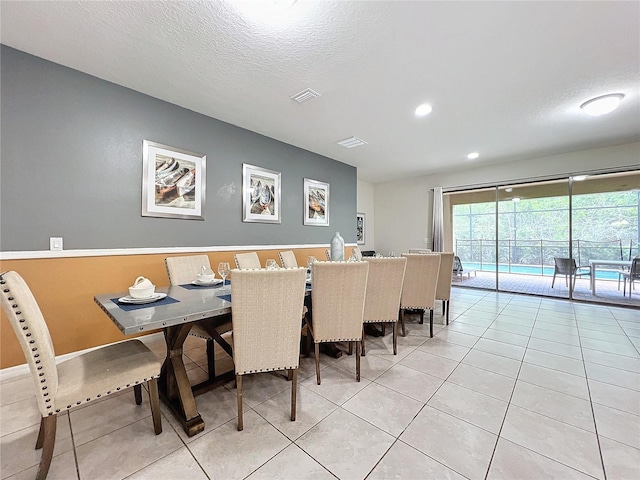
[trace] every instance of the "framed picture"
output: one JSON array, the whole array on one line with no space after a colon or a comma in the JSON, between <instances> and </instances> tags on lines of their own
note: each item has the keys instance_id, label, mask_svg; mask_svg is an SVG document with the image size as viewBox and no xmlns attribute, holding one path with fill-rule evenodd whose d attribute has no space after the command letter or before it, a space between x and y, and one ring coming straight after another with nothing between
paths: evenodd
<instances>
[{"instance_id":1,"label":"framed picture","mask_svg":"<svg viewBox=\"0 0 640 480\"><path fill-rule=\"evenodd\" d=\"M271 223L281 223L281 173L248 164L243 164L243 221L248 222Z\"/></svg>"},{"instance_id":2,"label":"framed picture","mask_svg":"<svg viewBox=\"0 0 640 480\"><path fill-rule=\"evenodd\" d=\"M304 225L323 226L329 226L329 221L330 184L306 178L304 178Z\"/></svg>"},{"instance_id":3,"label":"framed picture","mask_svg":"<svg viewBox=\"0 0 640 480\"><path fill-rule=\"evenodd\" d=\"M142 211L142 216L185 219L204 220L203 211L205 200L206 161L205 155L192 152L144 140L143 145Z\"/></svg>"},{"instance_id":4,"label":"framed picture","mask_svg":"<svg viewBox=\"0 0 640 480\"><path fill-rule=\"evenodd\" d=\"M356 234L357 244L361 245L365 243L365 213L356 213Z\"/></svg>"}]
</instances>

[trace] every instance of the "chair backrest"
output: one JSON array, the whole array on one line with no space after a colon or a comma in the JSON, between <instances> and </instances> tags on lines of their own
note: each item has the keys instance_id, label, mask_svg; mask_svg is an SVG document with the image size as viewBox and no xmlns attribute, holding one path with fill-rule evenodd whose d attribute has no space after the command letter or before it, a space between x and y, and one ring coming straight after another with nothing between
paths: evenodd
<instances>
[{"instance_id":1,"label":"chair backrest","mask_svg":"<svg viewBox=\"0 0 640 480\"><path fill-rule=\"evenodd\" d=\"M640 278L640 256L636 256L632 261L632 263L630 271L631 276L636 278Z\"/></svg>"},{"instance_id":2,"label":"chair backrest","mask_svg":"<svg viewBox=\"0 0 640 480\"><path fill-rule=\"evenodd\" d=\"M409 253L422 254L432 253L432 250L430 249L415 248L411 248L410 250L409 248Z\"/></svg>"},{"instance_id":3,"label":"chair backrest","mask_svg":"<svg viewBox=\"0 0 640 480\"><path fill-rule=\"evenodd\" d=\"M459 257L460 256L455 255L453 265L452 272L460 274L463 270L463 266Z\"/></svg>"},{"instance_id":4,"label":"chair backrest","mask_svg":"<svg viewBox=\"0 0 640 480\"><path fill-rule=\"evenodd\" d=\"M402 308L409 308L432 309L435 307L435 298L440 261L440 254L402 254L407 258L407 262L401 300L401 304Z\"/></svg>"},{"instance_id":5,"label":"chair backrest","mask_svg":"<svg viewBox=\"0 0 640 480\"><path fill-rule=\"evenodd\" d=\"M306 268L296 268L294 269L256 270L233 270L232 294L233 356L236 373L243 374L255 372L297 368L299 364L301 319L304 305Z\"/></svg>"},{"instance_id":6,"label":"chair backrest","mask_svg":"<svg viewBox=\"0 0 640 480\"><path fill-rule=\"evenodd\" d=\"M572 275L577 270L577 266L575 261L576 260L572 258L554 257L555 267L556 273L567 275Z\"/></svg>"},{"instance_id":7,"label":"chair backrest","mask_svg":"<svg viewBox=\"0 0 640 480\"><path fill-rule=\"evenodd\" d=\"M312 312L313 338L316 343L323 341L352 341L361 339L367 279L369 266L368 262L317 262L313 264L312 295Z\"/></svg>"},{"instance_id":8,"label":"chair backrest","mask_svg":"<svg viewBox=\"0 0 640 480\"><path fill-rule=\"evenodd\" d=\"M191 255L185 256L169 257L165 258L165 262L170 285L181 285L190 283L197 279L197 274L201 272L202 267L211 268L209 258L207 255Z\"/></svg>"},{"instance_id":9,"label":"chair backrest","mask_svg":"<svg viewBox=\"0 0 640 480\"><path fill-rule=\"evenodd\" d=\"M327 261L331 261L331 256L330 249L326 249L325 252L326 259Z\"/></svg>"},{"instance_id":10,"label":"chair backrest","mask_svg":"<svg viewBox=\"0 0 640 480\"><path fill-rule=\"evenodd\" d=\"M440 263L436 291L436 299L441 300L450 300L451 292L451 286L453 273L454 253L452 252L442 252L440 255Z\"/></svg>"},{"instance_id":11,"label":"chair backrest","mask_svg":"<svg viewBox=\"0 0 640 480\"><path fill-rule=\"evenodd\" d=\"M283 268L297 268L298 264L295 255L293 251L284 251L279 253L280 260Z\"/></svg>"},{"instance_id":12,"label":"chair backrest","mask_svg":"<svg viewBox=\"0 0 640 480\"><path fill-rule=\"evenodd\" d=\"M3 308L17 337L36 385L36 395L39 411L43 417L55 413L55 399L58 387L58 375L55 360L55 352L47 325L40 309L30 289L22 277L16 271L11 271L0 274L1 299Z\"/></svg>"},{"instance_id":13,"label":"chair backrest","mask_svg":"<svg viewBox=\"0 0 640 480\"><path fill-rule=\"evenodd\" d=\"M356 247L352 248L352 254L354 258L358 261L362 261L363 257L361 250L360 251L359 247Z\"/></svg>"},{"instance_id":14,"label":"chair backrest","mask_svg":"<svg viewBox=\"0 0 640 480\"><path fill-rule=\"evenodd\" d=\"M366 261L369 263L369 269L366 292L364 314L364 322L385 322L397 320L406 265L406 258L402 257L398 258L371 258Z\"/></svg>"},{"instance_id":15,"label":"chair backrest","mask_svg":"<svg viewBox=\"0 0 640 480\"><path fill-rule=\"evenodd\" d=\"M234 254L234 258L237 268L242 269L260 269L261 267L260 261L257 252L249 252L247 253L242 253Z\"/></svg>"}]
</instances>

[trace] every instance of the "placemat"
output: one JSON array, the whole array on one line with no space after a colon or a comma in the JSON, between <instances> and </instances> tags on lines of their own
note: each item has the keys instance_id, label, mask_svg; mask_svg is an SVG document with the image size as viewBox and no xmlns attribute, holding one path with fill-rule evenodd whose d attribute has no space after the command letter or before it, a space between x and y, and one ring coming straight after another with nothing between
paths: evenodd
<instances>
[{"instance_id":1,"label":"placemat","mask_svg":"<svg viewBox=\"0 0 640 480\"><path fill-rule=\"evenodd\" d=\"M154 302L143 304L129 304L118 302L119 297L113 298L110 300L117 305L122 309L126 311L131 311L151 307L166 305L174 303L178 303L180 301L168 296L160 300Z\"/></svg>"},{"instance_id":2,"label":"placemat","mask_svg":"<svg viewBox=\"0 0 640 480\"><path fill-rule=\"evenodd\" d=\"M218 298L220 298L229 302L231 302L231 294L226 294L224 295L219 295Z\"/></svg>"},{"instance_id":3,"label":"placemat","mask_svg":"<svg viewBox=\"0 0 640 480\"><path fill-rule=\"evenodd\" d=\"M200 289L222 288L223 284L207 285L195 285L190 283L188 284L184 284L180 285L181 287L189 290ZM226 286L230 285L230 280L225 280L224 285Z\"/></svg>"}]
</instances>

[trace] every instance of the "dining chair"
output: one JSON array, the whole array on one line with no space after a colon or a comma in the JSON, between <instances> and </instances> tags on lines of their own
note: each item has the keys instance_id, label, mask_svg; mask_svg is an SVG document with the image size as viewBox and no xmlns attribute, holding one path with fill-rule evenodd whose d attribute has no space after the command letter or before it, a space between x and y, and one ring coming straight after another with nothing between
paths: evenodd
<instances>
[{"instance_id":1,"label":"dining chair","mask_svg":"<svg viewBox=\"0 0 640 480\"><path fill-rule=\"evenodd\" d=\"M440 265L438 275L436 291L436 300L442 301L442 312L446 319L446 324L449 325L449 307L451 295L451 287L453 274L454 254L453 252L442 252L440 255Z\"/></svg>"},{"instance_id":2,"label":"dining chair","mask_svg":"<svg viewBox=\"0 0 640 480\"><path fill-rule=\"evenodd\" d=\"M331 254L330 249L326 249L325 252L326 259L327 261L331 261Z\"/></svg>"},{"instance_id":3,"label":"dining chair","mask_svg":"<svg viewBox=\"0 0 640 480\"><path fill-rule=\"evenodd\" d=\"M233 356L236 374L238 414L237 430L243 430L243 417L242 384L243 376L256 373L287 370L292 381L291 404L291 421L295 421L296 415L297 375L299 366L300 344L300 320L304 305L306 268L296 268L294 269L259 270L234 270L231 287L232 299L233 335L234 341Z\"/></svg>"},{"instance_id":4,"label":"dining chair","mask_svg":"<svg viewBox=\"0 0 640 480\"><path fill-rule=\"evenodd\" d=\"M160 434L162 429L157 380L160 375L161 363L154 354L139 340L129 340L101 347L79 355L56 365L53 343L45 320L36 300L24 279L15 270L0 274L1 296L2 306L17 337L36 385L36 397L41 419L35 449L43 449L36 477L37 480L44 480L49 470L54 450L58 414L63 413L74 407L86 404L123 390L133 388L136 404L140 405L142 401L142 384L147 383L155 434Z\"/></svg>"},{"instance_id":5,"label":"dining chair","mask_svg":"<svg viewBox=\"0 0 640 480\"><path fill-rule=\"evenodd\" d=\"M194 322L188 334L206 340L206 345L208 376L209 380L215 379L215 348L214 339L231 357L232 351L230 345L221 335L232 330L231 317L229 314L228 321L222 325L214 327L211 323L205 319L198 322ZM186 256L166 257L165 262L170 285L183 285L192 283L196 279L197 274L201 271L202 267L211 268L208 255L190 255ZM215 321L219 323L219 317Z\"/></svg>"},{"instance_id":6,"label":"dining chair","mask_svg":"<svg viewBox=\"0 0 640 480\"><path fill-rule=\"evenodd\" d=\"M640 281L640 256L636 256L632 261L631 267L628 271L620 272L620 274L623 278L624 285L623 288L623 297L626 296L626 289L627 281L629 281L629 298L631 298L631 294L633 286L635 281Z\"/></svg>"},{"instance_id":7,"label":"dining chair","mask_svg":"<svg viewBox=\"0 0 640 480\"><path fill-rule=\"evenodd\" d=\"M429 310L430 318L430 337L433 337L433 312L435 305L435 300L440 260L440 254L409 254L403 253L402 256L407 258L407 263L401 298L401 303L400 307L401 313L400 318L402 329L402 336L406 335L404 316L407 311L419 312L420 316L420 324L424 323L424 314L425 310Z\"/></svg>"},{"instance_id":8,"label":"dining chair","mask_svg":"<svg viewBox=\"0 0 640 480\"><path fill-rule=\"evenodd\" d=\"M355 259L357 261L361 261L363 260L363 256L361 251L359 247L356 247L352 248L352 255Z\"/></svg>"},{"instance_id":9,"label":"dining chair","mask_svg":"<svg viewBox=\"0 0 640 480\"><path fill-rule=\"evenodd\" d=\"M283 268L297 268L298 264L295 255L293 251L283 251L279 253L280 260Z\"/></svg>"},{"instance_id":10,"label":"dining chair","mask_svg":"<svg viewBox=\"0 0 640 480\"><path fill-rule=\"evenodd\" d=\"M257 252L248 252L246 253L242 253L234 254L234 258L236 265L238 269L258 269L262 268L260 262Z\"/></svg>"},{"instance_id":11,"label":"dining chair","mask_svg":"<svg viewBox=\"0 0 640 480\"><path fill-rule=\"evenodd\" d=\"M364 308L369 262L324 262L316 261L313 265L312 290L312 313L310 322L308 326L314 342L317 384L321 384L320 371L319 344L325 342L349 342L351 351L354 341L356 345L356 379L360 382L360 349L362 338Z\"/></svg>"},{"instance_id":12,"label":"dining chair","mask_svg":"<svg viewBox=\"0 0 640 480\"><path fill-rule=\"evenodd\" d=\"M407 259L403 257L397 258L371 258L367 260L369 267L365 299L363 323L391 323L393 328L393 353L397 355L397 326L399 315L400 300L402 291ZM366 354L365 345L364 324L363 327L362 356Z\"/></svg>"},{"instance_id":13,"label":"dining chair","mask_svg":"<svg viewBox=\"0 0 640 480\"><path fill-rule=\"evenodd\" d=\"M408 253L421 254L427 254L432 253L432 250L430 249L418 248L411 248Z\"/></svg>"}]
</instances>

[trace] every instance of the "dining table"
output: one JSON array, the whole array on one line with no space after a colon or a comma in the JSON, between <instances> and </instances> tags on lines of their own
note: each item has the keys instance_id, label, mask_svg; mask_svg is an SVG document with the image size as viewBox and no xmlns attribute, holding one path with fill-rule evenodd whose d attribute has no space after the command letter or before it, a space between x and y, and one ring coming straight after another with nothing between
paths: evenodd
<instances>
[{"instance_id":1,"label":"dining table","mask_svg":"<svg viewBox=\"0 0 640 480\"><path fill-rule=\"evenodd\" d=\"M204 431L204 421L198 411L195 396L233 378L233 370L229 374L211 378L192 387L188 378L183 357L183 346L193 325L199 322L231 356L231 348L215 329L231 320L231 289L229 285L198 286L190 284L156 288L157 297L163 297L149 303L126 303L128 292L111 293L95 295L93 300L114 323L125 336L159 330L163 331L167 349L167 355L162 366L159 382L159 390L161 398L168 406L189 437Z\"/></svg>"},{"instance_id":2,"label":"dining table","mask_svg":"<svg viewBox=\"0 0 640 480\"><path fill-rule=\"evenodd\" d=\"M596 295L596 270L598 267L622 269L625 268L630 269L633 261L617 260L593 259L589 261L591 269L591 289L592 295Z\"/></svg>"},{"instance_id":3,"label":"dining table","mask_svg":"<svg viewBox=\"0 0 640 480\"><path fill-rule=\"evenodd\" d=\"M200 324L229 355L233 356L232 348L215 329L231 321L231 292L230 281L226 280L225 285L202 286L193 284L178 285L156 288L155 292L164 298L152 302L140 304L125 303L128 292L111 293L95 295L93 300L114 323L124 335L130 335L162 330L167 348L167 355L163 363L158 384L161 399L166 403L189 437L196 435L204 430L205 423L198 411L195 397L235 378L235 374L233 370L217 376L212 375L206 380L191 387L187 374L183 357L183 347L191 329L196 323ZM311 284L307 282L305 303L310 301Z\"/></svg>"}]
</instances>

